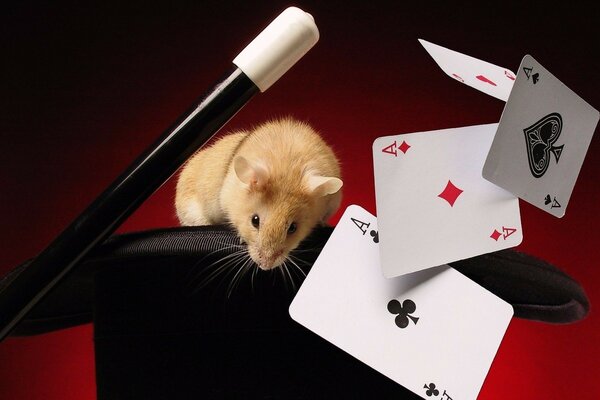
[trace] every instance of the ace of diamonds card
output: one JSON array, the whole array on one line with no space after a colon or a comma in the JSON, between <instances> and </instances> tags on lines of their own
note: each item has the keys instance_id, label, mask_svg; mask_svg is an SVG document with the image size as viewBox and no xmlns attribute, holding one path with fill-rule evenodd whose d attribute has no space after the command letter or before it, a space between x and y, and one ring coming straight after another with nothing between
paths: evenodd
<instances>
[{"instance_id":1,"label":"ace of diamonds card","mask_svg":"<svg viewBox=\"0 0 600 400\"><path fill-rule=\"evenodd\" d=\"M482 178L481 172L485 158L490 148L498 124L484 125L381 137L374 141L373 151L376 197L380 242L381 264L384 275L389 278L494 251L517 246L523 239L518 200L514 195Z\"/></svg>"}]
</instances>

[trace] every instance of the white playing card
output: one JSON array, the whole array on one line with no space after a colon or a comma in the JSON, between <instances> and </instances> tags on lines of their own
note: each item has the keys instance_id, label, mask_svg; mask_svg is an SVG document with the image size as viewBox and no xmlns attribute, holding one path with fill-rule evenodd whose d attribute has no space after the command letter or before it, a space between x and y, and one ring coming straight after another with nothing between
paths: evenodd
<instances>
[{"instance_id":1,"label":"white playing card","mask_svg":"<svg viewBox=\"0 0 600 400\"><path fill-rule=\"evenodd\" d=\"M515 79L515 74L510 70L440 46L419 38L419 41L444 72L449 76L465 84L506 102L507 101Z\"/></svg>"},{"instance_id":2,"label":"white playing card","mask_svg":"<svg viewBox=\"0 0 600 400\"><path fill-rule=\"evenodd\" d=\"M483 170L483 177L513 193L524 200L558 217L564 216L567 205L599 119L599 113L549 72L529 55L524 57L518 72L517 79L502 115L497 133L492 145Z\"/></svg>"},{"instance_id":3,"label":"white playing card","mask_svg":"<svg viewBox=\"0 0 600 400\"><path fill-rule=\"evenodd\" d=\"M391 379L424 398L449 399L476 399L513 314L512 306L448 266L444 266L393 279L386 279L381 274L377 244L377 221L373 216L359 206L350 206L343 215L290 306L290 314L294 320Z\"/></svg>"},{"instance_id":4,"label":"white playing card","mask_svg":"<svg viewBox=\"0 0 600 400\"><path fill-rule=\"evenodd\" d=\"M497 128L497 124L466 127L382 137L375 140L373 146L376 198L379 227L381 262L385 276L392 277L515 246L523 239L518 200L514 195L482 178L481 173L485 159Z\"/></svg>"}]
</instances>

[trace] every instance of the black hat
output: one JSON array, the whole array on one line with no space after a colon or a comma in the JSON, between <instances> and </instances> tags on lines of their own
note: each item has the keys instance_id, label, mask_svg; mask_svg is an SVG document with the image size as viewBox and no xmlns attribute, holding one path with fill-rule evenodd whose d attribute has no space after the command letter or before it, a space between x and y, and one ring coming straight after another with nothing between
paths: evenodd
<instances>
[{"instance_id":1,"label":"black hat","mask_svg":"<svg viewBox=\"0 0 600 400\"><path fill-rule=\"evenodd\" d=\"M236 233L222 226L162 229L114 236L96 249L33 308L12 333L16 335L38 334L89 322L94 323L98 399L219 398L365 398L377 393L378 398L413 398L413 394L291 320L287 311L295 292L333 230L327 227L318 228L302 245L296 256L302 261L284 277L280 270L264 271L256 269L241 277L225 264L241 247ZM539 259L511 250L504 250L453 263L451 266L513 305L516 317L553 323L575 322L585 317L589 310L588 298L578 283L557 268ZM12 271L0 281L0 297L15 275L27 267L25 263Z\"/></svg>"}]
</instances>

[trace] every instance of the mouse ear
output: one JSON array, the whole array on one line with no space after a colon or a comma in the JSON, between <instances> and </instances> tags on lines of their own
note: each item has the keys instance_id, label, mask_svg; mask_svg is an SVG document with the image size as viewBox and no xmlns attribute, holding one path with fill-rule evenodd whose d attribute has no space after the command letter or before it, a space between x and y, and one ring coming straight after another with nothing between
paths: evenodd
<instances>
[{"instance_id":1,"label":"mouse ear","mask_svg":"<svg viewBox=\"0 0 600 400\"><path fill-rule=\"evenodd\" d=\"M239 180L245 184L249 185L251 189L261 190L266 186L269 174L266 168L262 165L258 163L254 163L242 156L236 156L233 161L234 166L234 170Z\"/></svg>"},{"instance_id":2,"label":"mouse ear","mask_svg":"<svg viewBox=\"0 0 600 400\"><path fill-rule=\"evenodd\" d=\"M342 180L336 177L327 177L315 175L310 175L307 181L310 192L316 195L324 196L338 192L341 188L343 184Z\"/></svg>"}]
</instances>

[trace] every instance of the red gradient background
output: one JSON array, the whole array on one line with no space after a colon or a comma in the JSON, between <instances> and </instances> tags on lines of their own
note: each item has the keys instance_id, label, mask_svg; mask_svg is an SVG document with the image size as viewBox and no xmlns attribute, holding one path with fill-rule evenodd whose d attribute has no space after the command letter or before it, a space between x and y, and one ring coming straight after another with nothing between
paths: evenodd
<instances>
[{"instance_id":1,"label":"red gradient background","mask_svg":"<svg viewBox=\"0 0 600 400\"><path fill-rule=\"evenodd\" d=\"M232 59L261 28L291 2L256 2L205 1L159 5L146 2L98 3L84 6L76 2L54 2L54 6L21 1L4 8L0 20L0 41L2 51L0 97L0 162L1 274L41 250L184 110L228 68ZM496 8L450 2L440 6L423 2L300 1L293 3L314 14L322 39L306 57L267 92L255 98L227 125L229 129L246 127L274 116L292 115L311 122L334 147L342 161L345 178L344 207L355 202L375 213L371 143L378 136L497 122L505 104L446 77L416 41L420 37L515 71L524 55L530 53L594 107L600 107L598 78L600 49L595 39L600 6L535 6L527 2L503 3ZM564 219L557 219L522 202L522 216L525 239L519 249L552 262L583 284L593 307L588 319L572 325L553 325L513 319L480 394L480 399L595 399L599 396L600 316L594 307L600 303L600 272L598 268L600 143L594 138ZM7 339L0 344L0 399L95 399L92 327L88 325L36 337ZM176 225L173 208L174 187L172 179L158 191L121 227L120 232Z\"/></svg>"}]
</instances>

